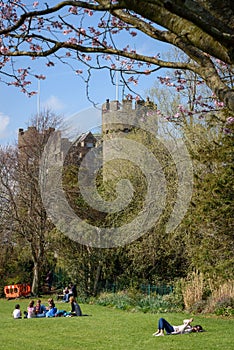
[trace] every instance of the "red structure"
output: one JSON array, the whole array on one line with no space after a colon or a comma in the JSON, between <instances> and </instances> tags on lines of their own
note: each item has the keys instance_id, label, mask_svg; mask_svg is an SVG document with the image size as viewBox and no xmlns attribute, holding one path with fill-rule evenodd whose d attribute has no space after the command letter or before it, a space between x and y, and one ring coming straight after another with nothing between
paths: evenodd
<instances>
[{"instance_id":1,"label":"red structure","mask_svg":"<svg viewBox=\"0 0 234 350\"><path fill-rule=\"evenodd\" d=\"M4 288L4 292L6 296L6 298L10 299L12 298L27 297L31 292L31 288L29 284L14 284L16 285L12 285L6 286Z\"/></svg>"}]
</instances>

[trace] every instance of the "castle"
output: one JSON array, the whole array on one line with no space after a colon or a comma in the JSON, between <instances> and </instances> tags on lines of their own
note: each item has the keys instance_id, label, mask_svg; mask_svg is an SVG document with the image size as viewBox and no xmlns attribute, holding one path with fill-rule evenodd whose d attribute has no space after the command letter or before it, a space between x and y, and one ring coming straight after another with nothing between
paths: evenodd
<instances>
[{"instance_id":1,"label":"castle","mask_svg":"<svg viewBox=\"0 0 234 350\"><path fill-rule=\"evenodd\" d=\"M123 100L121 104L118 100L113 101L109 101L108 98L102 106L102 135L95 135L89 131L80 135L75 142L71 142L68 138L63 138L61 135L61 131L57 131L53 128L49 128L40 132L39 132L35 126L30 126L27 130L19 129L18 136L18 146L20 158L23 163L32 162L35 157L35 151L39 157L51 134L54 136L54 162L62 161L66 164L74 164L79 165L87 153L93 148L98 146L103 138L103 140L110 138L110 135L117 134L123 138L132 132L140 119L147 117L147 113L150 111L155 114L157 106L148 99L146 101L142 100L135 102L135 109L133 106L132 100ZM104 155L109 150L103 150Z\"/></svg>"}]
</instances>

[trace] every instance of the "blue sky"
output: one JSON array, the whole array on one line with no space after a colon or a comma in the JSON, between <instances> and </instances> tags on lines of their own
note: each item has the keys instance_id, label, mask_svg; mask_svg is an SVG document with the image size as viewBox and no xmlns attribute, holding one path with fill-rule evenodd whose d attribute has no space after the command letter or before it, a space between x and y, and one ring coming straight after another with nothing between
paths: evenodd
<instances>
[{"instance_id":1,"label":"blue sky","mask_svg":"<svg viewBox=\"0 0 234 350\"><path fill-rule=\"evenodd\" d=\"M95 126L100 120L100 114L99 110L94 108L91 102L87 99L85 83L68 68L62 72L56 67L53 72L47 75L46 80L41 80L39 87L36 81L33 82L33 90L37 91L40 87L40 95L35 95L29 98L18 89L14 87L0 84L0 144L6 144L14 142L17 136L17 132L19 128L26 128L31 118L37 114L39 104L41 111L48 109L59 115L62 115L66 119L74 118L77 113L81 121L82 131L86 131L86 123L88 128ZM105 71L101 71L92 78L92 85L90 91L90 96L95 103L102 104L108 97L111 101L116 99L116 87L111 84L109 76ZM146 97L146 90L153 85L153 81L156 80L156 76L152 77L144 77L136 88L136 92ZM87 120L87 110L89 111L89 120ZM121 93L119 88L119 99L121 99ZM91 119L93 114L93 122ZM92 112L90 115L90 108Z\"/></svg>"},{"instance_id":2,"label":"blue sky","mask_svg":"<svg viewBox=\"0 0 234 350\"><path fill-rule=\"evenodd\" d=\"M88 100L86 92L86 86L82 79L66 66L61 64L57 64L53 67L47 68L43 59L39 59L35 64L35 73L41 73L46 75L46 80L40 80L40 98L37 94L29 98L18 89L12 86L7 86L0 82L0 145L12 144L17 138L18 128L27 128L30 119L38 113L38 104L41 111L48 109L61 116L65 119L71 119L76 120L81 132L86 131L95 126L100 125L101 121L100 115L100 111L92 107L92 103ZM116 99L116 87L112 85L107 71L95 71L91 78L90 89L90 97L95 103L102 104L108 98L112 100ZM147 54L156 54L164 50L168 51L168 47L160 43L152 45L152 40L138 36L130 44L139 52ZM146 97L146 90L153 86L154 82L161 73L157 73L153 75L141 77L138 86L133 86L134 90L143 97ZM22 66L31 66L32 62L27 58L16 58L17 61L22 60ZM38 91L38 82L34 80L30 86L30 90ZM123 98L119 88L119 99Z\"/></svg>"}]
</instances>

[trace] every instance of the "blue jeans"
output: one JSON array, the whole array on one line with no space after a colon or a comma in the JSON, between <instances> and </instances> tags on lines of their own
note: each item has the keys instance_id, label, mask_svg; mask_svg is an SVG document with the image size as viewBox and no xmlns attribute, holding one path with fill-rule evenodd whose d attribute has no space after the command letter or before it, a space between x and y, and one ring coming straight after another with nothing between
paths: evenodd
<instances>
[{"instance_id":1,"label":"blue jeans","mask_svg":"<svg viewBox=\"0 0 234 350\"><path fill-rule=\"evenodd\" d=\"M168 334L172 333L174 330L173 326L168 323L164 318L160 318L158 322L158 329L160 330L164 330L164 328L167 333Z\"/></svg>"},{"instance_id":2,"label":"blue jeans","mask_svg":"<svg viewBox=\"0 0 234 350\"><path fill-rule=\"evenodd\" d=\"M46 317L54 317L57 311L57 309L58 308L54 307L53 308L48 311L47 310Z\"/></svg>"}]
</instances>

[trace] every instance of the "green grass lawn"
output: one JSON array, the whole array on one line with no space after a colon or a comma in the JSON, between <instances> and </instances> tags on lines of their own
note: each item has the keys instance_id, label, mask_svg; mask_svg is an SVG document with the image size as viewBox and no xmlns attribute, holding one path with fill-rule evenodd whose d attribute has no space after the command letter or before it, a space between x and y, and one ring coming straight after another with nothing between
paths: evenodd
<instances>
[{"instance_id":1,"label":"green grass lawn","mask_svg":"<svg viewBox=\"0 0 234 350\"><path fill-rule=\"evenodd\" d=\"M234 323L234 319L224 319L212 317L194 316L195 323L201 324L207 331L199 334L179 335L160 337L153 337L152 334L156 331L158 317L165 317L171 324L180 324L182 320L191 315L177 314L154 314L132 313L95 305L81 305L82 311L92 316L89 317L58 318L26 319L13 320L12 313L15 303L19 303L22 311L27 309L28 300L23 299L17 300L10 300L0 299L0 349L15 350L57 350L61 349L66 350L137 350L141 349L146 350L158 349L161 350L170 350L174 349L179 350L213 350L217 349L228 350L232 350L234 342L234 334L233 329ZM60 309L69 310L69 305L57 301L56 306Z\"/></svg>"}]
</instances>

